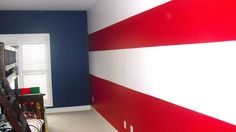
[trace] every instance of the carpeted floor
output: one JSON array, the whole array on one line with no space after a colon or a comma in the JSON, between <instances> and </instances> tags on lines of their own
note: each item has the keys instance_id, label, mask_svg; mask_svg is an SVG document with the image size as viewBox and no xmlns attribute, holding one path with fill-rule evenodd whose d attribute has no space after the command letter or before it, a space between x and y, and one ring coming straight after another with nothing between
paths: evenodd
<instances>
[{"instance_id":1,"label":"carpeted floor","mask_svg":"<svg viewBox=\"0 0 236 132\"><path fill-rule=\"evenodd\" d=\"M73 112L65 113L51 114L47 114L48 127L49 131L50 132L116 132L116 130L106 123L105 124L98 115L97 113L92 110L91 111L87 111Z\"/></svg>"}]
</instances>

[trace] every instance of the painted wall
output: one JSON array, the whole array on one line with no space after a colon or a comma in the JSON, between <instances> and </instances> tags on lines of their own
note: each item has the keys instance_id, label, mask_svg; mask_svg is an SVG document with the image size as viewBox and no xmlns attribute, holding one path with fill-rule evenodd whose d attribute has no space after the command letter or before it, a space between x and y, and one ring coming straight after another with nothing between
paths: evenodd
<instances>
[{"instance_id":1,"label":"painted wall","mask_svg":"<svg viewBox=\"0 0 236 132\"><path fill-rule=\"evenodd\" d=\"M86 12L82 11L75 12L51 11L0 11L0 34L16 34L39 33L50 33L51 51L52 80L53 94L53 99L54 107L60 107L75 106L86 105L90 104L89 74L88 73L88 52L87 39L88 35L87 30L87 21Z\"/></svg>"},{"instance_id":2,"label":"painted wall","mask_svg":"<svg viewBox=\"0 0 236 132\"><path fill-rule=\"evenodd\" d=\"M198 0L194 1L174 0L158 6L154 4L144 9L139 7L139 4L128 2L127 6L125 2L114 1L114 5L110 3L106 4L104 0L93 7L89 13L88 20L99 20L97 25L90 21L91 26L89 35L90 47L89 57L92 94L94 100L93 105L117 130L122 132L129 131L132 125L135 132L147 132L151 131L172 132L222 132L220 131L232 132L236 131L236 121L234 117L236 116L236 106L233 105L236 98L234 95L236 84L234 80L236 79L235 61L236 17L235 12L236 10L234 1L211 1ZM108 10L103 10L106 5L109 10L109 14L116 14L118 10L122 10L119 19L106 16ZM132 12L132 7L140 10L134 14L126 12ZM128 129L123 127L123 120L127 121ZM100 20L98 18L99 14L106 18ZM129 8L125 9L122 7L133 5Z\"/></svg>"}]
</instances>

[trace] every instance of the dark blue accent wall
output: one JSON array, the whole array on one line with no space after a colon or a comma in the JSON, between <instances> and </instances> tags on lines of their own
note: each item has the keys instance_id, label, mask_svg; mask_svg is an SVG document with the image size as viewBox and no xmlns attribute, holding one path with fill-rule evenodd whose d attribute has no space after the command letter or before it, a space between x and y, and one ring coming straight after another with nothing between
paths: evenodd
<instances>
[{"instance_id":1,"label":"dark blue accent wall","mask_svg":"<svg viewBox=\"0 0 236 132\"><path fill-rule=\"evenodd\" d=\"M88 66L88 43L87 20L87 16L85 11L0 11L0 34L16 34L39 33L50 33L51 51L52 80L53 96L53 101L54 107L66 107L71 106L90 105L89 73Z\"/></svg>"}]
</instances>

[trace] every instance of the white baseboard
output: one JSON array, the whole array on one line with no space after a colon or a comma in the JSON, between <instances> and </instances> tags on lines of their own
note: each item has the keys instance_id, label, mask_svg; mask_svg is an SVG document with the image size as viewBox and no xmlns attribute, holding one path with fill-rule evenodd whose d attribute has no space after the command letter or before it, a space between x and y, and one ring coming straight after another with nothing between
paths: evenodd
<instances>
[{"instance_id":1,"label":"white baseboard","mask_svg":"<svg viewBox=\"0 0 236 132\"><path fill-rule=\"evenodd\" d=\"M95 112L94 113L97 115L97 119L99 120L100 125L104 127L104 130L106 130L106 132L119 132L104 118L98 111L97 113L96 109L91 106L91 110Z\"/></svg>"},{"instance_id":2,"label":"white baseboard","mask_svg":"<svg viewBox=\"0 0 236 132\"><path fill-rule=\"evenodd\" d=\"M85 105L83 106L79 106L67 107L53 108L47 108L46 111L47 114L58 113L70 112L81 111L91 110L91 106L89 105Z\"/></svg>"}]
</instances>

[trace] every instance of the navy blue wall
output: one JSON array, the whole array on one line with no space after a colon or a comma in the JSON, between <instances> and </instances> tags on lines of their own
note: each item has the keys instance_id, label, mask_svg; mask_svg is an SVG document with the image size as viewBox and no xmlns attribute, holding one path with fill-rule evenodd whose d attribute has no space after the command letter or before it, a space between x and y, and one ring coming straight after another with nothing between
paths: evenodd
<instances>
[{"instance_id":1,"label":"navy blue wall","mask_svg":"<svg viewBox=\"0 0 236 132\"><path fill-rule=\"evenodd\" d=\"M85 11L73 11L69 12L61 11L0 11L0 34L15 34L38 33L50 33L51 51L52 80L53 94L53 99L54 107L60 107L73 106L86 105L90 104L89 74L88 69L88 48L87 17Z\"/></svg>"}]
</instances>

